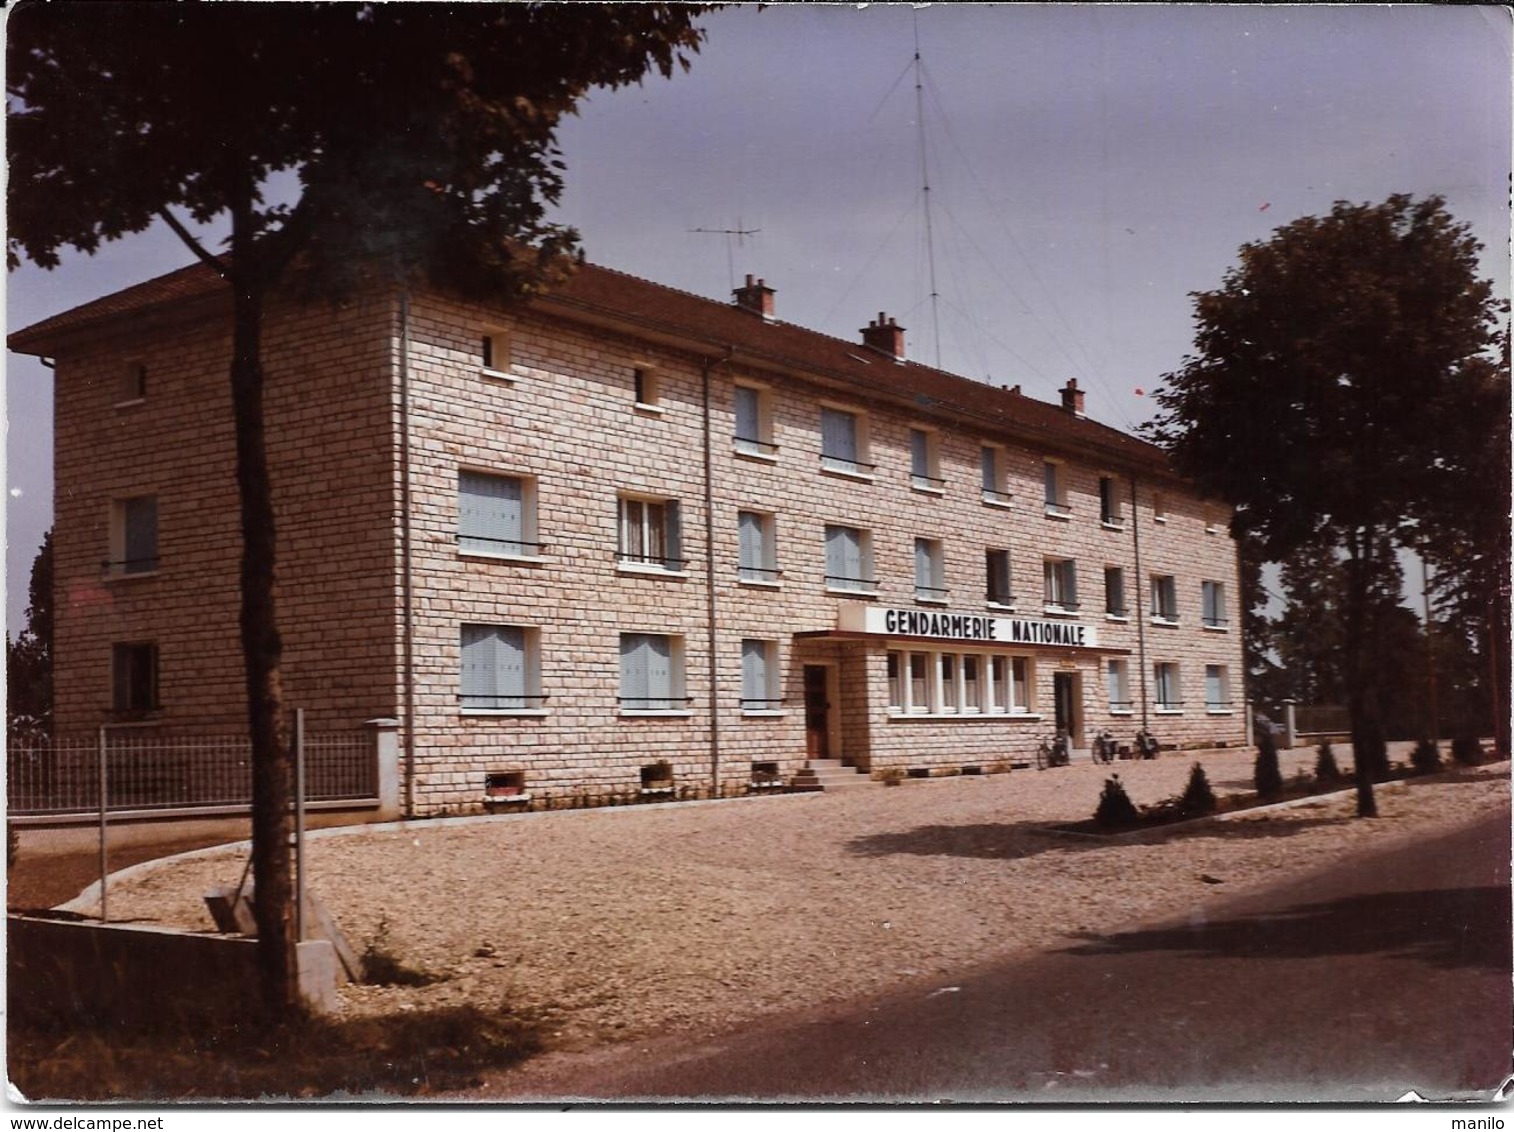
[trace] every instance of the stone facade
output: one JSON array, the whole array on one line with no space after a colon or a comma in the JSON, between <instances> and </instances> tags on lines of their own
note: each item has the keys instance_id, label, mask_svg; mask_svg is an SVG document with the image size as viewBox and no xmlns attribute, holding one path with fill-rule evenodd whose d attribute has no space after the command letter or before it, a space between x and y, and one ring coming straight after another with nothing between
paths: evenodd
<instances>
[{"instance_id":1,"label":"stone facade","mask_svg":"<svg viewBox=\"0 0 1514 1132\"><path fill-rule=\"evenodd\" d=\"M680 789L717 793L745 788L759 762L790 778L814 754L868 768L944 772L1026 758L1060 722L1081 748L1103 727L1126 743L1144 723L1168 746L1244 742L1236 553L1222 513L1171 476L1156 451L1084 419L1072 386L1061 409L895 360L880 316L871 348L797 330L767 317L590 267L565 295L507 313L433 294L373 294L340 309L279 307L268 318L268 410L280 547L279 595L288 700L324 731L391 715L402 720L409 804L417 815L480 808L487 774L508 774L537 800L637 790L644 767L666 760ZM13 346L57 358L58 728L69 732L116 724L198 732L235 729L244 714L236 630L238 533L229 400L229 319L213 301L179 295L128 315L62 317L15 335ZM1096 649L855 632L860 608L931 611L1084 626ZM524 642L529 696L492 709L462 700L462 640L475 627L503 627ZM510 477L528 518L521 541L496 554L460 538L460 475ZM156 496L158 568L112 578L112 500ZM678 703L622 700L622 634L656 634L671 653ZM112 644L156 644L160 705L127 719L112 706ZM625 560L622 510L648 504L676 517L677 562ZM861 530L873 584L856 593L827 579L827 526ZM775 702L743 702L743 641L769 642ZM822 407L854 414L855 468L823 459ZM774 570L741 571L740 511L764 515ZM1078 604L1048 607L1047 559L1073 562ZM1013 602L989 602L987 551L1008 551ZM760 438L738 437L736 386L760 406ZM917 594L916 539L932 540L941 573ZM146 394L121 403L121 374L134 362L146 364ZM1175 625L1150 615L1154 577L1176 597ZM1106 613L1105 569L1123 571L1125 613ZM1016 657L1028 681L1016 711L1002 711ZM996 446L1000 479L992 496L983 491L983 446ZM1156 664L1175 665L1165 707L1156 703ZM1124 662L1127 691L1110 696L1108 662ZM1046 461L1056 462L1057 508L1045 505ZM918 663L930 671L912 692L905 688Z\"/></svg>"}]
</instances>

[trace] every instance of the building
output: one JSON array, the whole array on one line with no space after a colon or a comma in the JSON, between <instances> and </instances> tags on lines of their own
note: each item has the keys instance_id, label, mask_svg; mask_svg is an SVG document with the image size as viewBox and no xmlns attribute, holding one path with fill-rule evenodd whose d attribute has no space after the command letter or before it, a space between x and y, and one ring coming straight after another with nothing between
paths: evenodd
<instances>
[{"instance_id":1,"label":"building","mask_svg":"<svg viewBox=\"0 0 1514 1132\"><path fill-rule=\"evenodd\" d=\"M904 329L880 313L849 343L779 320L773 289L750 277L726 305L588 264L565 286L514 311L376 288L339 307L275 303L266 320L267 411L280 549L278 590L287 702L326 732L399 719L406 807L417 815L479 808L487 784L543 798L665 785L707 793L793 777L810 760L830 757L872 772L954 773L1025 758L1059 727L1081 748L1104 727L1127 744L1144 724L1168 747L1243 742L1237 559L1224 510L1175 476L1157 448L1084 417L1084 393L1070 380L1058 406L922 366L904 357ZM51 359L56 369L56 725L61 734L115 727L170 733L237 732L245 717L237 623L238 526L228 374L231 327L224 285L199 265L130 288L14 333L11 348Z\"/></svg>"}]
</instances>

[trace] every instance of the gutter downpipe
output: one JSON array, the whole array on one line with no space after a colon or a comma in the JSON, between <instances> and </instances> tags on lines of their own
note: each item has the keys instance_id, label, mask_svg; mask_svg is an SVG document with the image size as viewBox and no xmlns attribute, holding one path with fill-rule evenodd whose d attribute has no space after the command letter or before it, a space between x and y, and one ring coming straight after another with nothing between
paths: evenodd
<instances>
[{"instance_id":1,"label":"gutter downpipe","mask_svg":"<svg viewBox=\"0 0 1514 1132\"><path fill-rule=\"evenodd\" d=\"M1145 615L1140 608L1140 598L1146 593L1140 583L1144 576L1142 567L1140 545L1139 512L1137 504L1137 476L1131 475L1131 512L1136 574L1135 585L1137 600L1136 616L1138 633L1138 656L1142 730L1149 731L1149 699L1147 683L1147 662L1145 632Z\"/></svg>"},{"instance_id":2,"label":"gutter downpipe","mask_svg":"<svg viewBox=\"0 0 1514 1132\"><path fill-rule=\"evenodd\" d=\"M404 287L400 293L400 352L398 377L400 402L401 548L403 709L404 731L404 817L409 820L415 816L415 750L413 644L413 607L410 468L409 373L408 358L410 349L409 326L410 291Z\"/></svg>"},{"instance_id":3,"label":"gutter downpipe","mask_svg":"<svg viewBox=\"0 0 1514 1132\"><path fill-rule=\"evenodd\" d=\"M709 735L711 774L711 798L719 797L721 752L718 693L717 634L717 602L715 584L714 526L713 519L712 390L711 373L715 365L728 364L734 351L728 346L725 358L704 359L702 366L702 409L704 484L704 519L707 613L707 643L709 662L708 704L710 720Z\"/></svg>"}]
</instances>

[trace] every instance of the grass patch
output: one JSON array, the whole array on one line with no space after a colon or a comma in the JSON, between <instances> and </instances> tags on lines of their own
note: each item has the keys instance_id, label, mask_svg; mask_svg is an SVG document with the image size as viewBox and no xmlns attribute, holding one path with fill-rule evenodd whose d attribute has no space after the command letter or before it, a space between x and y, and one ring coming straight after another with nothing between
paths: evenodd
<instances>
[{"instance_id":1,"label":"grass patch","mask_svg":"<svg viewBox=\"0 0 1514 1132\"><path fill-rule=\"evenodd\" d=\"M8 1035L9 1077L29 1100L174 1102L234 1099L414 1097L475 1087L483 1072L515 1064L541 1050L542 1020L506 1008L493 1011L468 1006L350 1019L310 1018L281 1026L244 1024L215 1027L173 1026L126 1030L116 1026L70 1026L43 1019L11 1024Z\"/></svg>"}]
</instances>

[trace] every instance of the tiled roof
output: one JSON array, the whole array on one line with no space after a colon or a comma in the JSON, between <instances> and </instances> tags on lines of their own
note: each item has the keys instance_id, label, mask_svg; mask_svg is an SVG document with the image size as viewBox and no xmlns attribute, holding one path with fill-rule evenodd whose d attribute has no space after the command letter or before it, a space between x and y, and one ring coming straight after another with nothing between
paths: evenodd
<instances>
[{"instance_id":1,"label":"tiled roof","mask_svg":"<svg viewBox=\"0 0 1514 1132\"><path fill-rule=\"evenodd\" d=\"M924 413L941 412L981 421L986 431L1001 432L1059 449L1098 454L1154 472L1171 474L1164 452L1149 443L1046 402L909 361L901 363L860 343L838 339L821 333L597 265L582 264L566 284L538 301L550 310L638 326L708 347L714 357L733 353L736 358L811 373L855 388L862 393L914 405ZM225 283L207 267L197 263L63 312L9 335L10 349L24 353L48 354L63 337L124 317L169 311L190 301L226 294Z\"/></svg>"}]
</instances>

